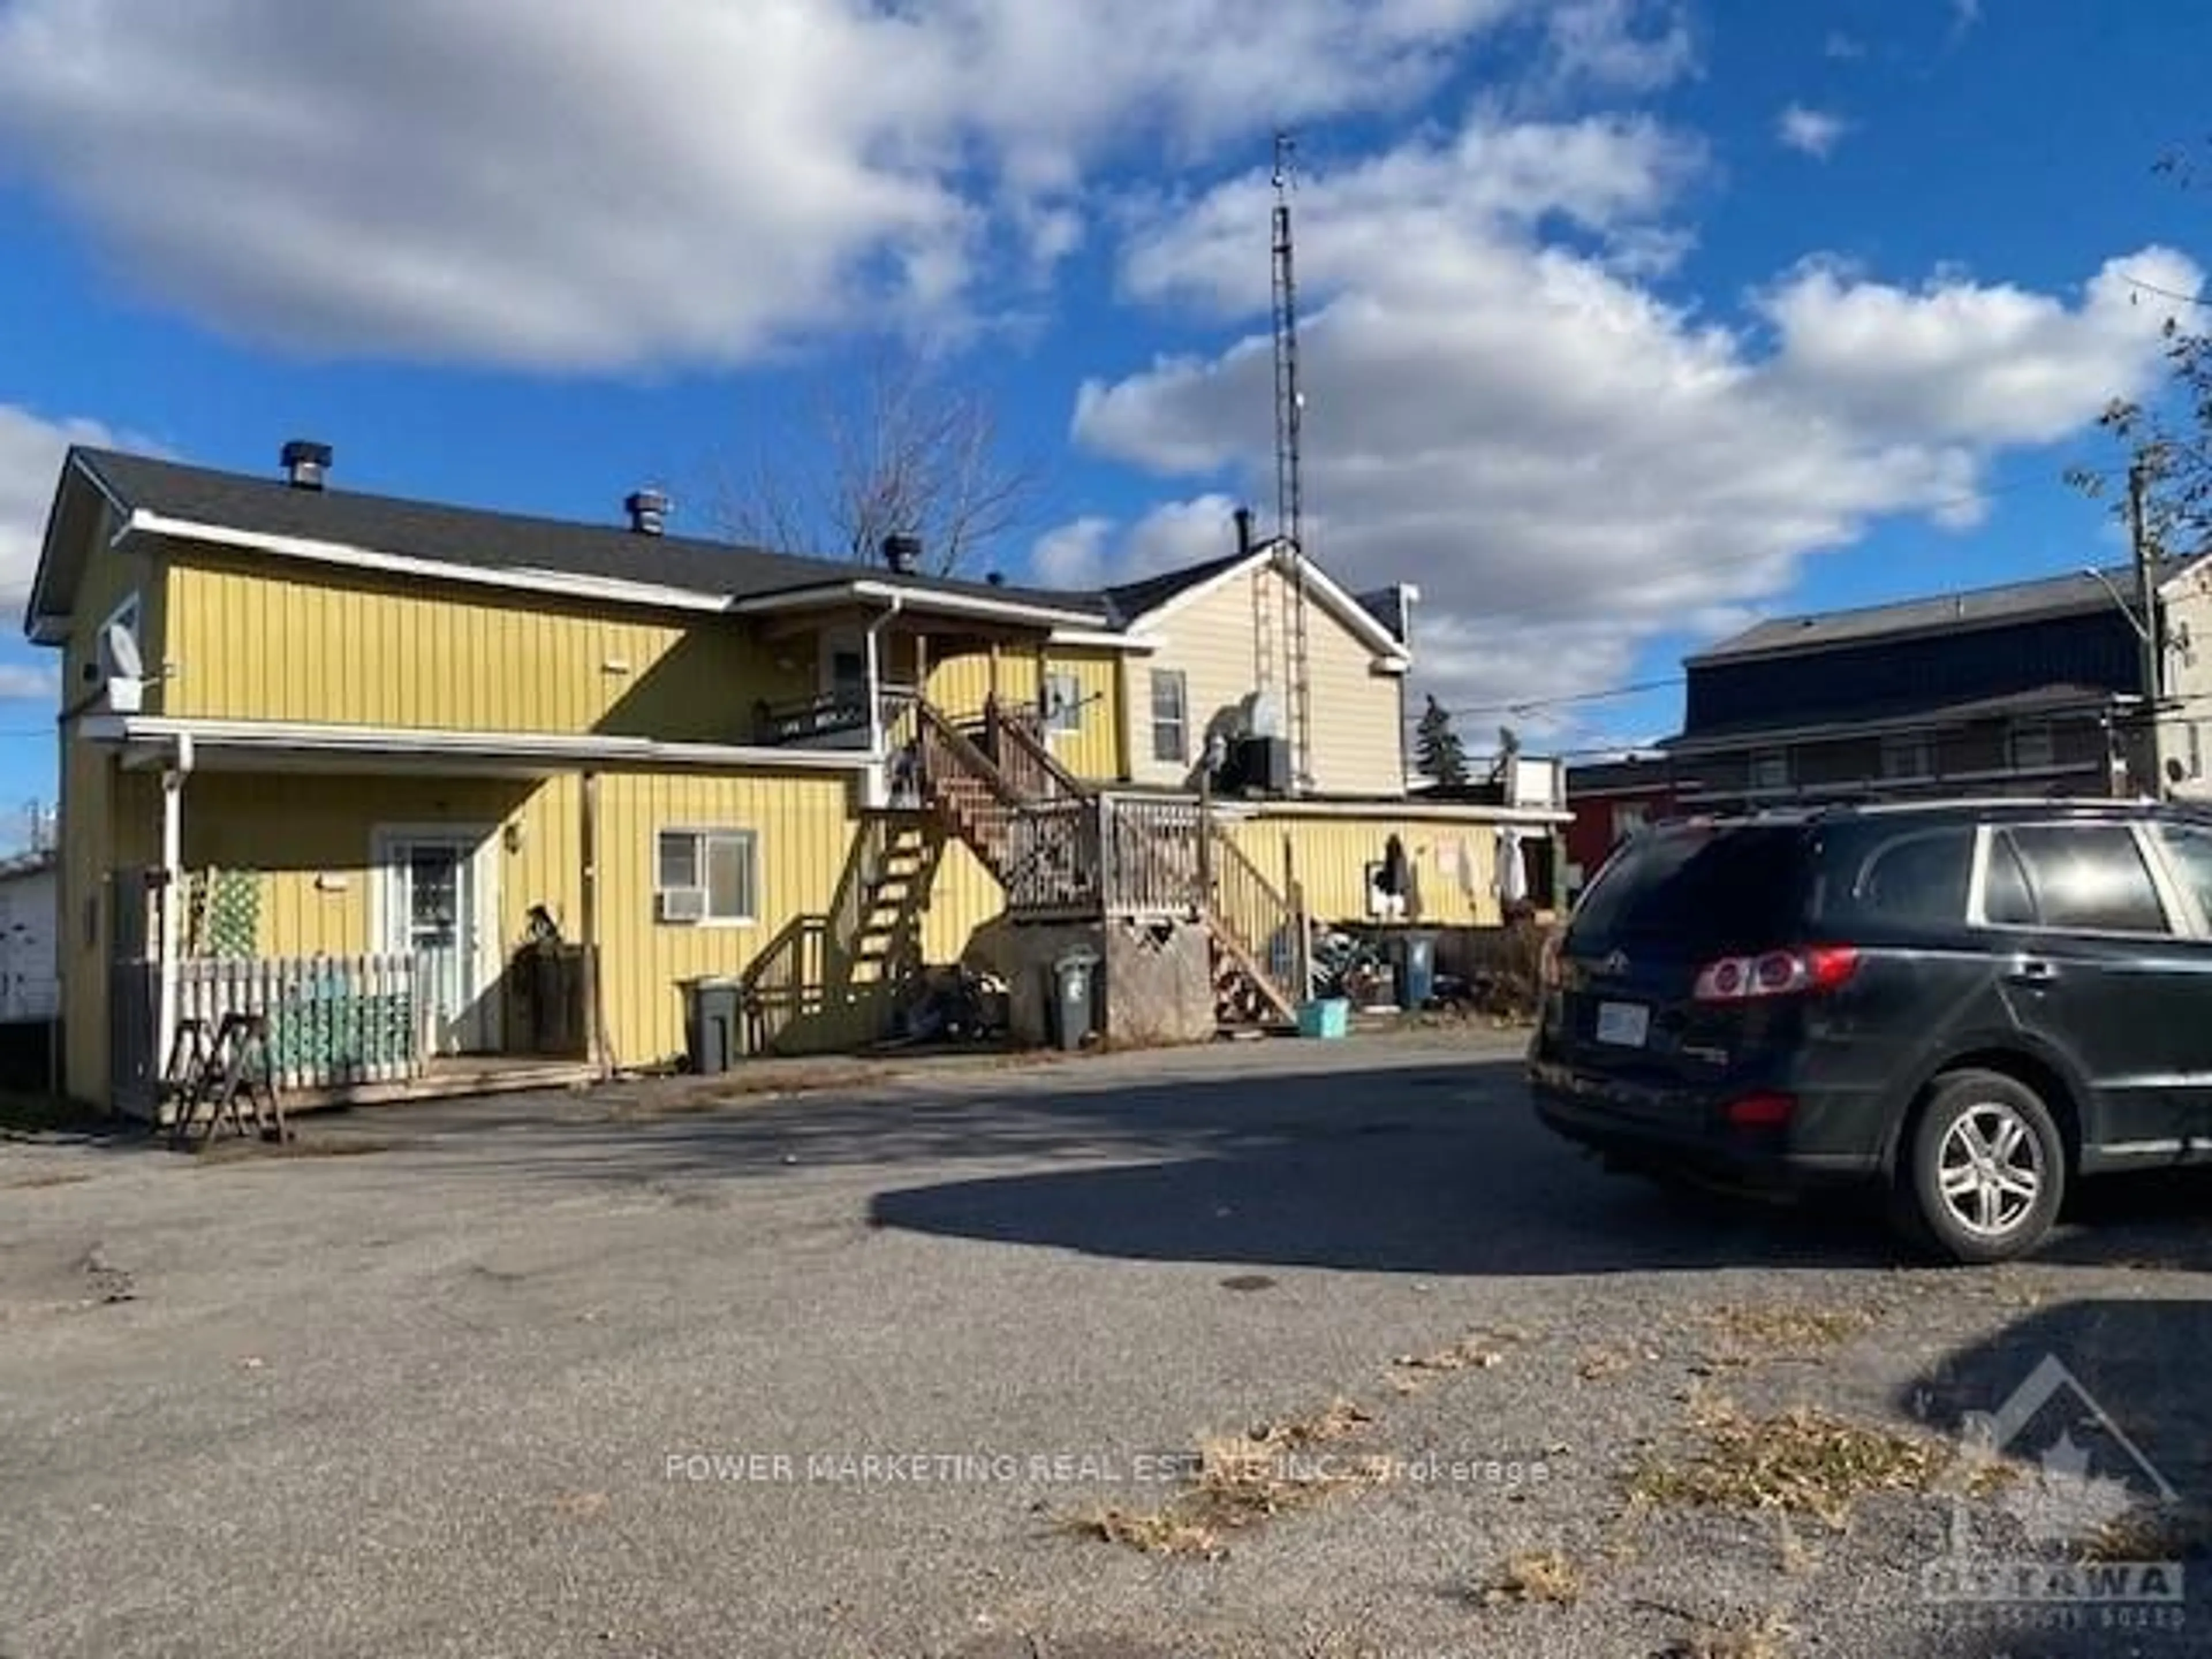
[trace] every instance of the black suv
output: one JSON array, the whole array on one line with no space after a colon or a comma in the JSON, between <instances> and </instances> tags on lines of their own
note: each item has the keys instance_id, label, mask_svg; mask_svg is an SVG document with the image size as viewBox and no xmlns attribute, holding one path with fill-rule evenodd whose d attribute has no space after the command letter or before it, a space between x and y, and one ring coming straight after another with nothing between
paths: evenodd
<instances>
[{"instance_id":1,"label":"black suv","mask_svg":"<svg viewBox=\"0 0 2212 1659\"><path fill-rule=\"evenodd\" d=\"M2212 816L2148 803L2009 800L1861 806L1661 823L1620 847L1577 904L1547 971L1542 1013L1528 1059L1542 1121L1623 1167L1786 1187L1850 1180L1887 1183L1901 1226L1954 1260L1984 1263L2023 1255L2043 1239L2074 1176L2212 1158Z\"/></svg>"}]
</instances>

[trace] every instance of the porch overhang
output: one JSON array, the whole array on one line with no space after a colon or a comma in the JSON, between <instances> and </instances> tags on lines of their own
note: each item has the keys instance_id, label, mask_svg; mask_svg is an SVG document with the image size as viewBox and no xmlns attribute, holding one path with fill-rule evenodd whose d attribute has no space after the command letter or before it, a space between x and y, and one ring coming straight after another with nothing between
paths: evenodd
<instances>
[{"instance_id":1,"label":"porch overhang","mask_svg":"<svg viewBox=\"0 0 2212 1659\"><path fill-rule=\"evenodd\" d=\"M181 748L191 755L192 769L276 769L337 772L467 773L475 775L540 777L611 769L866 772L875 762L866 750L675 742L614 735L464 731L295 722L234 721L172 717L100 714L82 717L77 729L86 740L118 748L128 767L149 769L172 765Z\"/></svg>"},{"instance_id":2,"label":"porch overhang","mask_svg":"<svg viewBox=\"0 0 2212 1659\"><path fill-rule=\"evenodd\" d=\"M976 621L991 621L1043 629L1070 628L1105 630L1109 619L1101 611L1046 605L1028 599L946 591L872 579L860 579L735 599L727 608L738 615L776 615L848 607L856 602L908 615L933 615Z\"/></svg>"}]
</instances>

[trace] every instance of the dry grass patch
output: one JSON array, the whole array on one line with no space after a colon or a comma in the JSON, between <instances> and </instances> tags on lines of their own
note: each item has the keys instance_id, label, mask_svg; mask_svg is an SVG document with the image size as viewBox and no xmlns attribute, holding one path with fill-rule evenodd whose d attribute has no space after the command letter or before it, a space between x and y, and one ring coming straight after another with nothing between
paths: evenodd
<instances>
[{"instance_id":1,"label":"dry grass patch","mask_svg":"<svg viewBox=\"0 0 2212 1659\"><path fill-rule=\"evenodd\" d=\"M1601 1381L1618 1375L1632 1368L1638 1359L1635 1352L1618 1349L1594 1348L1584 1352L1577 1360L1577 1374L1583 1381Z\"/></svg>"},{"instance_id":2,"label":"dry grass patch","mask_svg":"<svg viewBox=\"0 0 2212 1659\"><path fill-rule=\"evenodd\" d=\"M2087 1564L2184 1560L2212 1552L2212 1513L2199 1506L2185 1504L2133 1510L2103 1525L2080 1547L2079 1559Z\"/></svg>"},{"instance_id":3,"label":"dry grass patch","mask_svg":"<svg viewBox=\"0 0 2212 1659\"><path fill-rule=\"evenodd\" d=\"M714 1111L736 1104L840 1090L849 1090L896 1081L907 1074L902 1068L883 1064L854 1065L794 1070L766 1070L749 1074L743 1066L706 1080L657 1088L648 1094L613 1103L606 1115L611 1121L637 1121Z\"/></svg>"},{"instance_id":4,"label":"dry grass patch","mask_svg":"<svg viewBox=\"0 0 2212 1659\"><path fill-rule=\"evenodd\" d=\"M404 1150L416 1143L404 1139L363 1136L332 1139L300 1139L295 1131L294 1137L281 1143L251 1135L243 1137L221 1133L215 1139L190 1142L188 1149L198 1162L216 1164L253 1161L349 1158Z\"/></svg>"},{"instance_id":5,"label":"dry grass patch","mask_svg":"<svg viewBox=\"0 0 2212 1659\"><path fill-rule=\"evenodd\" d=\"M1524 1340L1517 1328L1473 1332L1448 1347L1425 1355L1403 1354L1391 1361L1395 1375L1401 1379L1495 1367L1504 1360L1505 1347Z\"/></svg>"},{"instance_id":6,"label":"dry grass patch","mask_svg":"<svg viewBox=\"0 0 2212 1659\"><path fill-rule=\"evenodd\" d=\"M1760 1613L1729 1614L1716 1621L1696 1620L1692 1630L1661 1650L1661 1659L1786 1659L1794 1630L1778 1612L1770 1610Z\"/></svg>"},{"instance_id":7,"label":"dry grass patch","mask_svg":"<svg viewBox=\"0 0 2212 1659\"><path fill-rule=\"evenodd\" d=\"M1578 1599L1583 1588L1580 1571L1570 1559L1557 1550L1517 1553L1507 1559L1496 1579L1482 1591L1482 1599L1486 1604L1518 1603L1571 1604Z\"/></svg>"},{"instance_id":8,"label":"dry grass patch","mask_svg":"<svg viewBox=\"0 0 2212 1659\"><path fill-rule=\"evenodd\" d=\"M91 1172L81 1170L49 1170L34 1172L0 1182L0 1188L16 1190L37 1189L56 1188L88 1182L93 1178Z\"/></svg>"},{"instance_id":9,"label":"dry grass patch","mask_svg":"<svg viewBox=\"0 0 2212 1659\"><path fill-rule=\"evenodd\" d=\"M1341 1399L1316 1415L1233 1433L1204 1436L1198 1443L1188 1480L1167 1502L1150 1511L1110 1506L1069 1517L1063 1524L1083 1535L1157 1554L1217 1557L1225 1552L1224 1536L1344 1492L1378 1482L1388 1474L1388 1461L1380 1455L1325 1451L1323 1448L1364 1433L1376 1420L1364 1407Z\"/></svg>"},{"instance_id":10,"label":"dry grass patch","mask_svg":"<svg viewBox=\"0 0 2212 1659\"><path fill-rule=\"evenodd\" d=\"M1747 1510L1777 1509L1814 1516L1839 1528L1856 1498L1881 1491L1928 1492L1954 1461L1952 1449L1936 1440L1850 1421L1805 1406L1767 1418L1752 1418L1727 1401L1711 1400L1693 1405L1692 1425L1705 1443L1680 1463L1648 1457L1633 1470L1628 1481L1631 1497L1651 1504L1681 1504Z\"/></svg>"},{"instance_id":11,"label":"dry grass patch","mask_svg":"<svg viewBox=\"0 0 2212 1659\"><path fill-rule=\"evenodd\" d=\"M1725 1305L1705 1315L1705 1322L1717 1335L1739 1351L1759 1354L1799 1354L1835 1347L1871 1329L1880 1316L1879 1310L1862 1306L1830 1308L1788 1304Z\"/></svg>"}]
</instances>

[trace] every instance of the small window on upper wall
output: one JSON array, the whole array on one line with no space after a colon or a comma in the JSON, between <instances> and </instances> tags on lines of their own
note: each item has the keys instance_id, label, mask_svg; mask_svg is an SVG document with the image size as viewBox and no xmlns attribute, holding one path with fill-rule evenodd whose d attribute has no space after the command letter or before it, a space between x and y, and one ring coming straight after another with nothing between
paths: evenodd
<instances>
[{"instance_id":1,"label":"small window on upper wall","mask_svg":"<svg viewBox=\"0 0 2212 1659\"><path fill-rule=\"evenodd\" d=\"M1055 734L1079 732L1081 727L1084 700L1079 679L1074 673L1054 671L1045 677L1042 696L1046 732Z\"/></svg>"},{"instance_id":2,"label":"small window on upper wall","mask_svg":"<svg viewBox=\"0 0 2212 1659\"><path fill-rule=\"evenodd\" d=\"M2033 770L2047 769L2055 764L2055 744L2051 728L2045 725L2029 725L2014 728L2011 736L2011 765L2016 770Z\"/></svg>"},{"instance_id":3,"label":"small window on upper wall","mask_svg":"<svg viewBox=\"0 0 2212 1659\"><path fill-rule=\"evenodd\" d=\"M1180 671L1153 670L1150 677L1152 753L1156 762L1182 765L1188 761L1188 736L1186 678Z\"/></svg>"},{"instance_id":4,"label":"small window on upper wall","mask_svg":"<svg viewBox=\"0 0 2212 1659\"><path fill-rule=\"evenodd\" d=\"M1885 779L1899 781L1929 778L1934 775L1933 744L1925 734L1902 734L1886 737L1881 741L1881 775Z\"/></svg>"},{"instance_id":5,"label":"small window on upper wall","mask_svg":"<svg viewBox=\"0 0 2212 1659\"><path fill-rule=\"evenodd\" d=\"M1749 788L1757 791L1779 791L1788 789L1791 781L1790 757L1786 750L1754 751L1749 762Z\"/></svg>"}]
</instances>

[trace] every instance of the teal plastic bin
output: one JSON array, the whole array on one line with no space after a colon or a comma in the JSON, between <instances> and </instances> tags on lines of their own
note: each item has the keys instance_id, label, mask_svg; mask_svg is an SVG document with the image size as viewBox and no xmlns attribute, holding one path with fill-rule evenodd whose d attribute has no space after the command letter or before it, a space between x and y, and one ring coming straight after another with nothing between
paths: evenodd
<instances>
[{"instance_id":1,"label":"teal plastic bin","mask_svg":"<svg viewBox=\"0 0 2212 1659\"><path fill-rule=\"evenodd\" d=\"M1345 1037L1348 1034L1350 1003L1346 999L1332 998L1308 1001L1300 1007L1298 1014L1298 1029L1301 1037L1331 1039Z\"/></svg>"}]
</instances>

